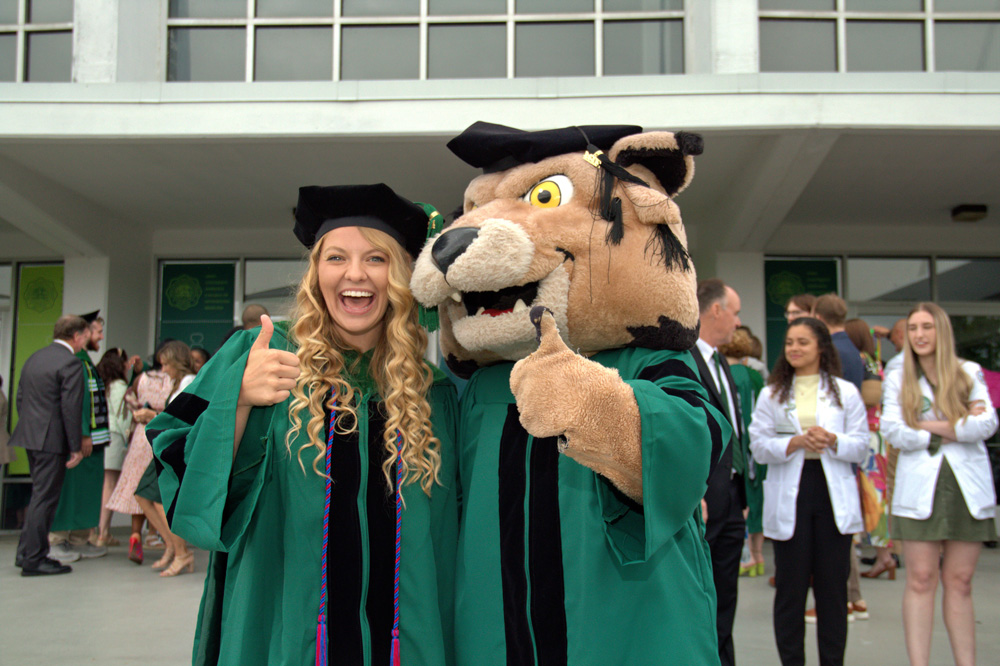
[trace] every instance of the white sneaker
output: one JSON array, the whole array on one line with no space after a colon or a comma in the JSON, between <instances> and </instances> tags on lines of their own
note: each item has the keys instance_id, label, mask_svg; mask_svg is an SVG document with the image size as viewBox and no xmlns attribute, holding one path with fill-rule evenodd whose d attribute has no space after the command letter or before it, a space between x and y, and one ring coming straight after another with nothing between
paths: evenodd
<instances>
[{"instance_id":1,"label":"white sneaker","mask_svg":"<svg viewBox=\"0 0 1000 666\"><path fill-rule=\"evenodd\" d=\"M69 547L67 543L64 542L50 546L48 557L64 564L76 561L81 558L81 553L76 551Z\"/></svg>"},{"instance_id":2,"label":"white sneaker","mask_svg":"<svg viewBox=\"0 0 1000 666\"><path fill-rule=\"evenodd\" d=\"M95 546L86 542L85 543L73 545L72 550L79 554L79 557L86 559L90 559L102 557L107 554L107 547L101 546Z\"/></svg>"}]
</instances>

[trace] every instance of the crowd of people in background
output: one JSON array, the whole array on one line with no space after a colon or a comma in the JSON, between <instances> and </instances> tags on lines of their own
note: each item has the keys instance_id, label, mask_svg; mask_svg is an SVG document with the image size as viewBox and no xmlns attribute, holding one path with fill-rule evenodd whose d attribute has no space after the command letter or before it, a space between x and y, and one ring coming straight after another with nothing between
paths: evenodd
<instances>
[{"instance_id":1,"label":"crowd of people in background","mask_svg":"<svg viewBox=\"0 0 1000 666\"><path fill-rule=\"evenodd\" d=\"M956 665L975 664L975 625L971 592L975 568L983 543L996 543L994 485L984 441L995 433L999 422L980 365L957 358L949 316L934 303L919 303L890 329L870 326L861 319L847 319L847 304L835 294L792 296L784 309L788 324L781 353L769 375L754 369L753 335L739 323L740 298L733 288L714 278L699 283L700 336L694 356L713 403L730 420L735 434L710 481L703 508L718 600L718 633L721 664L735 664L732 636L738 577L764 574L763 537L772 539L775 561L773 619L776 645L783 666L805 664L805 623L816 623L820 664L843 664L848 622L869 617L869 607L861 595L860 578L894 577L902 554L906 569L902 616L910 664L928 665L937 585L943 587L943 614ZM860 573L856 544L874 548L870 569ZM881 339L889 339L897 352L888 364L882 364ZM738 564L739 534L747 536ZM816 606L806 609L810 587Z\"/></svg>"},{"instance_id":2,"label":"crowd of people in background","mask_svg":"<svg viewBox=\"0 0 1000 666\"><path fill-rule=\"evenodd\" d=\"M111 531L114 512L131 516L131 526L125 554L129 560L142 565L145 549L163 549L163 555L151 565L163 578L193 571L194 556L184 540L171 533L160 498L152 449L144 427L190 384L211 355L206 349L170 339L160 342L149 363L117 346L107 349L95 366L89 354L98 352L105 335L104 320L97 311L80 316L64 315L55 325L53 343L32 355L22 370L17 401L19 421L12 435L7 431L8 402L0 389L0 465L15 461L14 445L25 448L31 466L33 486L31 499L18 515L21 534L15 562L25 577L72 572L71 562L107 556L109 547L124 545ZM249 305L244 312L244 327L268 312L262 305Z\"/></svg>"}]
</instances>

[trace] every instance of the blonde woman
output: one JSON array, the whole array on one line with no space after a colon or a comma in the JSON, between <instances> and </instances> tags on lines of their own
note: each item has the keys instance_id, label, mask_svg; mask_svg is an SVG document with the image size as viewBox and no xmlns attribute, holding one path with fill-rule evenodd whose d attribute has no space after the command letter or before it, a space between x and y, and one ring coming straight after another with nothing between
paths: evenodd
<instances>
[{"instance_id":1,"label":"blonde woman","mask_svg":"<svg viewBox=\"0 0 1000 666\"><path fill-rule=\"evenodd\" d=\"M929 664L936 589L940 578L943 589L942 610L956 666L975 664L975 626L971 584L983 541L996 539L994 516L996 499L984 440L997 431L998 421L979 364L957 358L949 315L934 303L919 303L908 315L902 365L886 377L881 432L900 449L892 505L892 534L902 541L906 568L906 583L903 599L903 623L910 663L919 666Z\"/></svg>"},{"instance_id":2,"label":"blonde woman","mask_svg":"<svg viewBox=\"0 0 1000 666\"><path fill-rule=\"evenodd\" d=\"M299 287L292 325L274 324L264 315L260 330L238 333L208 362L188 391L177 398L155 422L154 451L164 467L159 480L173 531L213 552L196 640L195 661L200 664L376 664L405 663L435 666L452 663L453 583L457 534L454 433L457 406L454 387L422 359L427 340L408 286L412 262L427 234L429 214L383 185L301 188L296 213L296 235L309 250L309 265Z\"/></svg>"}]
</instances>

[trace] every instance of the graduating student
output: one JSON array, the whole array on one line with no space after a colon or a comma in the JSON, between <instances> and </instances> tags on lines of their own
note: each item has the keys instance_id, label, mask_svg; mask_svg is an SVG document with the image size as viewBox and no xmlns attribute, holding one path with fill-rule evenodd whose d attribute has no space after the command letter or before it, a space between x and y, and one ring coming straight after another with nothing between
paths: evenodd
<instances>
[{"instance_id":1,"label":"graduating student","mask_svg":"<svg viewBox=\"0 0 1000 666\"><path fill-rule=\"evenodd\" d=\"M429 216L436 222L441 216L406 200L382 185L300 188L294 233L309 250L309 265L298 290L296 312L291 325L273 324L265 315L261 329L237 333L206 365L193 384L150 424L154 451L162 466L159 484L173 531L196 545L214 551L199 617L194 656L195 664L378 664L403 663L435 666L452 663L453 585L457 531L456 467L454 444L457 398L453 385L422 359L427 341L409 285L412 259L427 236Z\"/></svg>"}]
</instances>

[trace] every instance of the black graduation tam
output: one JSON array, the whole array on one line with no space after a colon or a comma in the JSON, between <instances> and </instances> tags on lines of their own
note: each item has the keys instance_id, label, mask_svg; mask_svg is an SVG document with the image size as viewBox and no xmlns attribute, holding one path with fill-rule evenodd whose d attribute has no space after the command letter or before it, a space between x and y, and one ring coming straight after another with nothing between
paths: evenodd
<instances>
[{"instance_id":1,"label":"black graduation tam","mask_svg":"<svg viewBox=\"0 0 1000 666\"><path fill-rule=\"evenodd\" d=\"M96 310L85 314L81 314L80 316L88 325L94 323L99 317L100 310Z\"/></svg>"},{"instance_id":2,"label":"black graduation tam","mask_svg":"<svg viewBox=\"0 0 1000 666\"><path fill-rule=\"evenodd\" d=\"M374 228L389 234L414 257L418 255L427 237L428 229L428 215L423 208L396 194L386 185L381 183L368 185L316 186L300 187L298 201L295 211L294 235L309 249L326 233L337 228L355 226Z\"/></svg>"},{"instance_id":3,"label":"black graduation tam","mask_svg":"<svg viewBox=\"0 0 1000 666\"><path fill-rule=\"evenodd\" d=\"M496 124L478 121L448 143L448 148L457 156L471 166L481 168L487 173L502 171L521 164L537 162L546 158L572 152L583 152L591 144L606 152L620 138L642 132L642 127L627 125L589 125L530 132Z\"/></svg>"}]
</instances>

